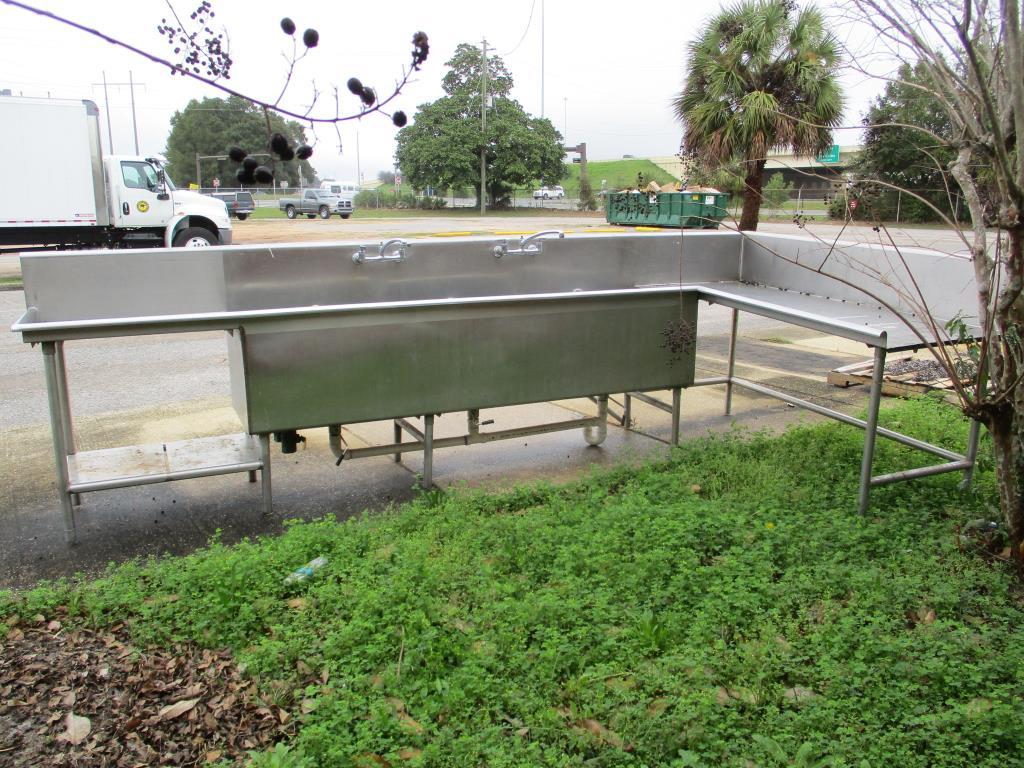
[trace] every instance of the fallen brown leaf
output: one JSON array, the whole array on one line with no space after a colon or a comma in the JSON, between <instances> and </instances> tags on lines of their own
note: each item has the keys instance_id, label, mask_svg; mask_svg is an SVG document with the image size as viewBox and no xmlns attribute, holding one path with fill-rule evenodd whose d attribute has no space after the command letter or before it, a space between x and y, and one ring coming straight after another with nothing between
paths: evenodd
<instances>
[{"instance_id":1,"label":"fallen brown leaf","mask_svg":"<svg viewBox=\"0 0 1024 768\"><path fill-rule=\"evenodd\" d=\"M786 699L794 702L810 700L818 697L818 694L813 690L799 686L795 686L784 690L783 694Z\"/></svg>"},{"instance_id":2,"label":"fallen brown leaf","mask_svg":"<svg viewBox=\"0 0 1024 768\"><path fill-rule=\"evenodd\" d=\"M398 712L397 716L400 726L406 730L415 733L421 733L424 731L424 727L408 714L404 712Z\"/></svg>"},{"instance_id":3,"label":"fallen brown leaf","mask_svg":"<svg viewBox=\"0 0 1024 768\"><path fill-rule=\"evenodd\" d=\"M374 753L365 753L367 754L358 755L353 758L353 763L360 768L373 768L378 765L387 768L391 765L385 758L378 754Z\"/></svg>"},{"instance_id":4,"label":"fallen brown leaf","mask_svg":"<svg viewBox=\"0 0 1024 768\"><path fill-rule=\"evenodd\" d=\"M58 738L73 745L78 745L87 738L92 729L91 720L87 717L79 716L70 711L65 719L66 729Z\"/></svg>"},{"instance_id":5,"label":"fallen brown leaf","mask_svg":"<svg viewBox=\"0 0 1024 768\"><path fill-rule=\"evenodd\" d=\"M594 719L584 719L577 722L574 729L580 732L586 733L596 738L602 743L606 743L615 748L623 749L625 745L621 737L616 733Z\"/></svg>"},{"instance_id":6,"label":"fallen brown leaf","mask_svg":"<svg viewBox=\"0 0 1024 768\"><path fill-rule=\"evenodd\" d=\"M161 708L157 716L160 721L167 721L178 717L188 712L194 708L198 702L198 699L186 699Z\"/></svg>"}]
</instances>

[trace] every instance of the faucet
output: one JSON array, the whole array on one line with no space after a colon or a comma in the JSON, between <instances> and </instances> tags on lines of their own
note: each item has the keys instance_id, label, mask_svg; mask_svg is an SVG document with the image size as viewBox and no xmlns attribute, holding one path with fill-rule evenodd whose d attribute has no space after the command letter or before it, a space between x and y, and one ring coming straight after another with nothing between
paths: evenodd
<instances>
[{"instance_id":1,"label":"faucet","mask_svg":"<svg viewBox=\"0 0 1024 768\"><path fill-rule=\"evenodd\" d=\"M399 262L405 259L407 249L410 245L405 241L398 238L394 238L380 243L377 256L366 256L366 246L361 245L352 256L353 262L357 264L368 262L386 261L391 262ZM398 247L393 255L386 255L386 251L397 243Z\"/></svg>"},{"instance_id":2,"label":"faucet","mask_svg":"<svg viewBox=\"0 0 1024 768\"><path fill-rule=\"evenodd\" d=\"M399 238L393 238L381 243L379 247L379 258L393 260L401 260L405 257L406 249L409 243ZM389 257L385 255L386 250L396 244L399 246L396 256Z\"/></svg>"},{"instance_id":3,"label":"faucet","mask_svg":"<svg viewBox=\"0 0 1024 768\"><path fill-rule=\"evenodd\" d=\"M535 233L527 237L520 237L517 248L510 249L507 241L494 247L493 252L496 258L501 258L506 255L539 255L542 251L542 247L541 238L550 237L564 238L564 232L556 230L547 230Z\"/></svg>"}]
</instances>

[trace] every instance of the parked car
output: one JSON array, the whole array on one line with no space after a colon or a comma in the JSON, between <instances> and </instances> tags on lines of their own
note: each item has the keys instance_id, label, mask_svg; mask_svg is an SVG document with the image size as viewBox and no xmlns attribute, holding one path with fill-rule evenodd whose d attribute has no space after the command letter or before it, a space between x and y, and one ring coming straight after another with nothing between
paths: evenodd
<instances>
[{"instance_id":1,"label":"parked car","mask_svg":"<svg viewBox=\"0 0 1024 768\"><path fill-rule=\"evenodd\" d=\"M299 198L280 198L279 203L279 209L284 211L288 219L294 219L300 214L305 214L309 219L319 215L323 219L328 219L333 214L337 213L341 218L346 219L350 217L354 209L352 201L344 199L327 190L315 189L304 189Z\"/></svg>"},{"instance_id":2,"label":"parked car","mask_svg":"<svg viewBox=\"0 0 1024 768\"><path fill-rule=\"evenodd\" d=\"M561 199L564 197L564 190L562 186L558 185L550 187L544 186L538 189L533 191L532 195L534 199L552 199L550 198Z\"/></svg>"},{"instance_id":3,"label":"parked car","mask_svg":"<svg viewBox=\"0 0 1024 768\"><path fill-rule=\"evenodd\" d=\"M243 222L255 209L255 204L251 193L247 192L218 192L214 193L209 193L209 196L222 200L225 204L230 216L232 216Z\"/></svg>"}]
</instances>

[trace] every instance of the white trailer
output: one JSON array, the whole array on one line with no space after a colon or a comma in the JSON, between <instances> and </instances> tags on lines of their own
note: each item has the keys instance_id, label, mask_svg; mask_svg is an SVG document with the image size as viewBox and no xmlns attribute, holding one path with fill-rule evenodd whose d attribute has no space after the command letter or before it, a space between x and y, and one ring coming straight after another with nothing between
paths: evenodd
<instances>
[{"instance_id":1,"label":"white trailer","mask_svg":"<svg viewBox=\"0 0 1024 768\"><path fill-rule=\"evenodd\" d=\"M0 184L0 252L91 247L198 247L231 243L231 221L222 202L193 192L177 190L164 171L160 158L131 156L102 156L97 106L91 101L45 99L1 96L0 101L0 145L8 148L4 183Z\"/></svg>"}]
</instances>

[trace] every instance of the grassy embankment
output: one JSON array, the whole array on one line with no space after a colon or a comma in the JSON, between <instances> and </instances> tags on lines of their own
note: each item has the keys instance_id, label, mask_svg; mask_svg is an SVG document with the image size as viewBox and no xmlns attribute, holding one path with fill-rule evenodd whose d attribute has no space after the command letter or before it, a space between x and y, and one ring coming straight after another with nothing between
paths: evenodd
<instances>
[{"instance_id":1,"label":"grassy embankment","mask_svg":"<svg viewBox=\"0 0 1024 768\"><path fill-rule=\"evenodd\" d=\"M216 543L192 556L112 568L106 577L77 586L51 585L0 601L0 614L49 615L62 604L71 620L100 627L127 620L139 644L183 642L230 648L265 692L299 721L292 746L255 764L283 766L796 766L1004 768L1022 764L1024 617L1020 589L1002 567L958 546L955 526L992 513L995 498L990 458L983 458L972 490L957 490L958 475L948 475L875 489L869 515L854 512L861 434L843 425L794 428L782 436L744 435L699 439L673 452L668 460L636 469L614 469L562 487L525 487L507 494L432 491L404 508L343 523L327 521L293 525L280 537L227 546ZM886 410L883 421L944 445L961 447L967 429L955 410L921 400ZM922 455L882 440L875 471L912 467ZM318 555L329 563L307 582L286 586L282 577Z\"/></svg>"}]
</instances>

